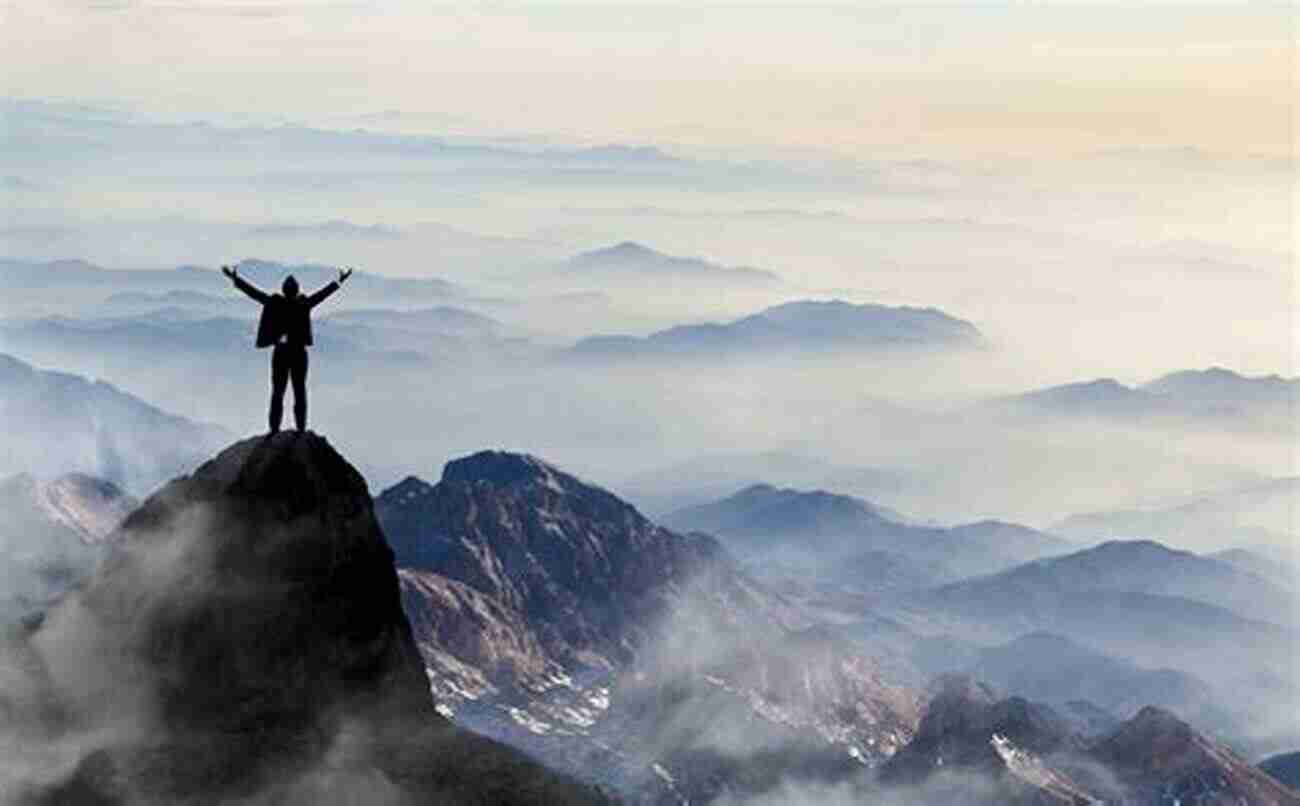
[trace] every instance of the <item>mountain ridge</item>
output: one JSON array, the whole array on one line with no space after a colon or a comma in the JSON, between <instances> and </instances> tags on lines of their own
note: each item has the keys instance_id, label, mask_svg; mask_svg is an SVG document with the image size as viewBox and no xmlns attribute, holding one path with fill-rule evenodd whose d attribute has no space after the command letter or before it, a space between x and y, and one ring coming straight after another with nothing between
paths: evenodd
<instances>
[{"instance_id":1,"label":"mountain ridge","mask_svg":"<svg viewBox=\"0 0 1300 806\"><path fill-rule=\"evenodd\" d=\"M818 352L872 349L943 348L978 348L984 346L984 338L973 324L933 308L897 307L869 304L856 304L834 299L790 301L729 322L682 325L655 332L643 338L616 335L592 336L583 339L563 353L570 358L636 359L653 358L715 357L739 355L766 355L776 352Z\"/></svg>"},{"instance_id":2,"label":"mountain ridge","mask_svg":"<svg viewBox=\"0 0 1300 806\"><path fill-rule=\"evenodd\" d=\"M65 737L80 744L80 761L50 784L32 783L30 802L205 802L260 797L279 803L434 802L453 804L599 804L607 801L595 792L546 771L514 751L456 728L438 714L401 600L397 572L377 522L364 478L322 438L310 432L259 437L238 442L154 494L124 520L111 542L114 547L84 588L52 609L26 643L48 672L51 692L75 718L62 731L86 724L117 726L109 733ZM76 667L94 659L93 674Z\"/></svg>"}]
</instances>

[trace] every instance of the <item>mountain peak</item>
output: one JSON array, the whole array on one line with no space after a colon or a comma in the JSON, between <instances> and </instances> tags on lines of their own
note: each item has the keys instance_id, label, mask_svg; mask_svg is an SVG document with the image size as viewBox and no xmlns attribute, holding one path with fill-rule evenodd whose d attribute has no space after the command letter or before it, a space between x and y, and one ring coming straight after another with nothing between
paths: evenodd
<instances>
[{"instance_id":1,"label":"mountain peak","mask_svg":"<svg viewBox=\"0 0 1300 806\"><path fill-rule=\"evenodd\" d=\"M643 244L632 241L623 241L602 251L609 253L615 253L629 255L650 255L659 254L657 251Z\"/></svg>"},{"instance_id":2,"label":"mountain peak","mask_svg":"<svg viewBox=\"0 0 1300 806\"><path fill-rule=\"evenodd\" d=\"M486 450L446 463L441 479L445 482L476 483L485 482L498 486L508 486L523 483L534 482L557 488L561 480L577 481L545 461L531 455L501 451Z\"/></svg>"},{"instance_id":3,"label":"mountain peak","mask_svg":"<svg viewBox=\"0 0 1300 806\"><path fill-rule=\"evenodd\" d=\"M218 489L225 495L275 503L282 507L286 517L321 510L338 497L369 498L367 485L361 474L338 453L325 438L312 432L285 431L276 434L246 439L229 447L194 471L183 483Z\"/></svg>"},{"instance_id":4,"label":"mountain peak","mask_svg":"<svg viewBox=\"0 0 1300 806\"><path fill-rule=\"evenodd\" d=\"M1146 705L1106 740L1117 756L1125 755L1127 751L1143 748L1148 751L1184 753L1196 739L1196 734L1190 726L1170 711L1157 706ZM1135 753L1129 757L1135 760L1141 756Z\"/></svg>"},{"instance_id":5,"label":"mountain peak","mask_svg":"<svg viewBox=\"0 0 1300 806\"><path fill-rule=\"evenodd\" d=\"M365 478L322 437L312 433L287 432L238 441L190 474L167 484L124 521L110 551L85 588L62 601L31 639L57 687L58 706L76 716L69 724L95 724L103 732L59 739L88 753L68 779L47 789L41 802L177 802L241 800L298 803L352 803L361 787L385 781L384 801L404 802L532 804L599 801L494 743L464 734L436 712L421 657L404 611L394 559L375 517ZM305 772L326 771L320 781Z\"/></svg>"},{"instance_id":6,"label":"mountain peak","mask_svg":"<svg viewBox=\"0 0 1300 806\"><path fill-rule=\"evenodd\" d=\"M639 242L626 240L613 245L589 250L578 254L572 260L576 262L591 262L611 259L628 260L645 260L666 257L664 254Z\"/></svg>"},{"instance_id":7,"label":"mountain peak","mask_svg":"<svg viewBox=\"0 0 1300 806\"><path fill-rule=\"evenodd\" d=\"M1143 797L1142 802L1184 802L1249 803L1264 806L1295 806L1300 800L1293 792L1261 770L1250 765L1226 748L1203 736L1171 712L1155 706L1146 706L1093 748L1093 754L1110 768L1129 789Z\"/></svg>"},{"instance_id":8,"label":"mountain peak","mask_svg":"<svg viewBox=\"0 0 1300 806\"><path fill-rule=\"evenodd\" d=\"M276 764L296 763L328 749L331 720L348 717L386 731L389 719L439 724L403 610L391 554L375 521L364 478L322 438L312 433L287 432L236 442L191 474L169 482L123 521L113 546L82 594L62 608L94 614L76 636L63 635L68 619L57 610L47 621L48 643L73 640L102 655L98 680L66 691L73 709L109 723L152 719L137 711L139 702L157 702L157 725L146 725L140 748L113 750L129 778L135 754L160 752L168 771L157 783L170 799L184 800L196 786L212 793L251 784ZM201 760L179 765L197 740L205 746Z\"/></svg>"}]
</instances>

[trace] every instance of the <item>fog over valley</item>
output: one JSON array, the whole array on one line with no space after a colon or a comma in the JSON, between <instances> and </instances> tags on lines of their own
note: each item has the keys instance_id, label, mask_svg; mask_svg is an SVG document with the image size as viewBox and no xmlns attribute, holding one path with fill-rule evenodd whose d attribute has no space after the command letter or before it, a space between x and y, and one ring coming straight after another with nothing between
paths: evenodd
<instances>
[{"instance_id":1,"label":"fog over valley","mask_svg":"<svg viewBox=\"0 0 1300 806\"><path fill-rule=\"evenodd\" d=\"M696 4L228 3L69 3L6 10L0 93L0 805L316 805L950 806L1295 806L1300 803L1300 464L1293 81L1290 15L1266 5L956 3L950 6Z\"/></svg>"}]
</instances>

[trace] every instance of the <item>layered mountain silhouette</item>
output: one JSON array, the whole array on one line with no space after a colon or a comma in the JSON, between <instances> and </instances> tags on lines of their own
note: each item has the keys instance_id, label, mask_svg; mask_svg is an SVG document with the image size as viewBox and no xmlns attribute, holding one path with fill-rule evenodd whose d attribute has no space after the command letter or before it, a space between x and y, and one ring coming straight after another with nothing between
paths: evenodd
<instances>
[{"instance_id":1,"label":"layered mountain silhouette","mask_svg":"<svg viewBox=\"0 0 1300 806\"><path fill-rule=\"evenodd\" d=\"M78 319L54 317L0 323L0 333L9 347L30 358L74 366L103 367L117 376L156 375L165 368L180 372L200 364L232 378L246 377L249 364L248 346L255 333L254 308L245 305L242 315L220 315L178 308L161 309L125 316ZM359 372L362 368L407 370L429 366L435 357L442 358L454 351L455 343L443 345L436 340L412 340L409 333L360 325L324 322L315 330L316 344L330 353L332 367ZM413 349L412 345L428 347L426 352Z\"/></svg>"},{"instance_id":2,"label":"layered mountain silhouette","mask_svg":"<svg viewBox=\"0 0 1300 806\"><path fill-rule=\"evenodd\" d=\"M39 262L4 259L0 261L0 278L6 286L29 289L46 289L57 287L65 289L98 290L111 293L127 290L154 293L170 291L212 292L225 286L216 269L197 266L182 266L165 270L135 269L109 269L81 260L66 260ZM408 305L414 300L444 299L458 295L460 289L447 281L434 278L399 278L358 271L349 283L349 295L354 299L402 302ZM237 264L242 277L261 288L275 288L291 272L305 288L323 286L337 277L337 267L312 264L287 264L256 259L246 259Z\"/></svg>"},{"instance_id":3,"label":"layered mountain silhouette","mask_svg":"<svg viewBox=\"0 0 1300 806\"><path fill-rule=\"evenodd\" d=\"M744 356L765 357L783 353L824 353L895 349L947 349L980 347L984 340L974 325L933 308L892 307L832 300L788 302L730 322L684 325L653 333L643 338L628 336L595 336L583 339L567 351L567 357L615 360L658 358L711 358Z\"/></svg>"},{"instance_id":4,"label":"layered mountain silhouette","mask_svg":"<svg viewBox=\"0 0 1300 806\"><path fill-rule=\"evenodd\" d=\"M1300 803L1299 796L1225 747L1203 736L1169 711L1148 706L1101 738L1088 740L1075 731L1072 722L1050 707L1018 697L1002 699L991 689L968 678L950 677L939 681L913 741L885 764L880 778L891 787L909 786L913 803L1024 804L1126 804L1130 806L1172 806L1185 803L1275 805Z\"/></svg>"},{"instance_id":5,"label":"layered mountain silhouette","mask_svg":"<svg viewBox=\"0 0 1300 806\"><path fill-rule=\"evenodd\" d=\"M357 309L342 311L322 317L320 321L348 325L360 325L426 337L433 335L447 337L499 338L505 335L505 325L494 318L463 308L445 305L419 309Z\"/></svg>"},{"instance_id":6,"label":"layered mountain silhouette","mask_svg":"<svg viewBox=\"0 0 1300 806\"><path fill-rule=\"evenodd\" d=\"M881 781L890 786L919 789L918 802L945 802L1087 806L1099 802L1080 785L1043 761L1046 757L1083 751L1083 742L1071 732L1070 723L1049 708L1020 698L999 699L992 689L968 678L952 677L939 680L914 739L881 768Z\"/></svg>"},{"instance_id":7,"label":"layered mountain silhouette","mask_svg":"<svg viewBox=\"0 0 1300 806\"><path fill-rule=\"evenodd\" d=\"M981 650L968 672L972 677L1031 700L1045 702L1064 711L1073 702L1089 702L1112 714L1128 719L1146 705L1154 705L1183 715L1199 726L1233 734L1239 727L1217 702L1219 696L1207 683L1188 673L1174 669L1146 669L1083 646L1065 636L1036 631L1001 645Z\"/></svg>"},{"instance_id":8,"label":"layered mountain silhouette","mask_svg":"<svg viewBox=\"0 0 1300 806\"><path fill-rule=\"evenodd\" d=\"M792 775L834 780L853 777L906 741L915 722L915 700L909 693L886 684L870 661L830 635L810 628L806 615L744 574L713 537L677 533L655 525L624 501L533 456L488 451L450 462L436 485L411 477L378 496L377 511L398 559L406 606L435 686L460 722L532 751L552 764L650 802L707 802L724 793L764 793Z\"/></svg>"},{"instance_id":9,"label":"layered mountain silhouette","mask_svg":"<svg viewBox=\"0 0 1300 806\"><path fill-rule=\"evenodd\" d=\"M1229 749L1209 739L1168 711L1148 706L1090 749L1091 756L1099 760L1140 803L1162 804L1201 803L1225 806L1243 803L1261 806L1276 804L1300 804L1300 795L1239 757Z\"/></svg>"},{"instance_id":10,"label":"layered mountain silhouette","mask_svg":"<svg viewBox=\"0 0 1300 806\"><path fill-rule=\"evenodd\" d=\"M1275 547L1270 554L1286 554L1276 548L1288 546L1294 543L1294 503L1300 494L1300 477L1292 476L1197 495L1193 500L1173 506L1083 513L1070 516L1051 528L1063 535L1080 540L1100 540L1118 538L1145 538L1186 546ZM1222 559L1250 564L1257 573L1262 571L1267 576L1289 577L1295 586L1294 560L1284 556L1256 557L1257 551L1240 551Z\"/></svg>"},{"instance_id":11,"label":"layered mountain silhouette","mask_svg":"<svg viewBox=\"0 0 1300 806\"><path fill-rule=\"evenodd\" d=\"M103 546L107 553L91 577L21 629L0 635L6 683L0 694L8 788L18 803L388 803L553 804L605 802L592 782L644 803L710 802L826 785L909 803L1296 804L1296 794L1181 720L1205 689L1188 674L1142 670L1055 636L1038 634L975 654L974 672L1021 696L1007 698L967 678L942 678L922 711L918 694L889 684L875 662L792 602L749 577L716 539L659 527L616 496L532 456L488 451L450 462L436 485L410 477L372 502L364 480L323 438L289 433L242 441L157 492L113 527L133 502L108 482L77 475L46 483L19 476L0 486L6 508L47 530L49 545ZM1020 610L1043 610L1043 590L1124 596L1132 585L1210 586L1230 600L1243 572L1223 563L1152 546L1119 544L1052 558L939 590L961 590L1047 568L1039 588L1020 586ZM826 516L801 522L890 521L864 504L770 490ZM549 772L519 749L575 777ZM1144 626L1143 610L1125 610Z\"/></svg>"},{"instance_id":12,"label":"layered mountain silhouette","mask_svg":"<svg viewBox=\"0 0 1300 806\"><path fill-rule=\"evenodd\" d=\"M1295 595L1254 573L1213 558L1169 548L1154 541L1110 541L1062 556L1048 558L1012 568L995 575L959 582L940 590L937 598L974 604L987 595L1020 596L1019 609L1027 602L1048 606L1049 600L1086 592L1123 594L1127 593L1209 603L1247 619L1287 626L1293 626Z\"/></svg>"},{"instance_id":13,"label":"layered mountain silhouette","mask_svg":"<svg viewBox=\"0 0 1300 806\"><path fill-rule=\"evenodd\" d=\"M91 380L77 375L39 369L10 355L0 354L0 409L6 421L5 449L0 459L0 473L29 473L43 479L75 471L108 481L136 494L149 493L157 484L191 467L228 439L225 430L168 413L105 382Z\"/></svg>"},{"instance_id":14,"label":"layered mountain silhouette","mask_svg":"<svg viewBox=\"0 0 1300 806\"><path fill-rule=\"evenodd\" d=\"M699 258L674 256L657 251L640 243L626 241L615 245L581 253L563 262L558 269L563 278L597 282L604 288L630 283L643 284L660 288L665 284L687 284L704 285L718 289L733 288L759 288L776 286L782 281L776 273L759 268L723 266Z\"/></svg>"},{"instance_id":15,"label":"layered mountain silhouette","mask_svg":"<svg viewBox=\"0 0 1300 806\"><path fill-rule=\"evenodd\" d=\"M1138 386L1129 386L1110 377L1056 386L995 400L986 405L989 410L1009 414L1077 418L1081 417L1133 421L1175 417L1244 425L1261 418L1270 422L1279 418L1293 418L1300 392L1300 379L1277 376L1245 376L1224 368L1173 372Z\"/></svg>"},{"instance_id":16,"label":"layered mountain silhouette","mask_svg":"<svg viewBox=\"0 0 1300 806\"><path fill-rule=\"evenodd\" d=\"M831 571L842 582L866 589L892 591L920 588L968 576L993 572L1039 557L1068 551L1070 544L1051 535L1019 525L997 521L984 521L947 528L920 526L903 522L902 515L854 497L819 490L805 491L755 484L716 502L683 509L666 516L665 522L678 528L711 533L723 539L730 550L761 565L767 560L809 564Z\"/></svg>"},{"instance_id":17,"label":"layered mountain silhouette","mask_svg":"<svg viewBox=\"0 0 1300 806\"><path fill-rule=\"evenodd\" d=\"M1148 684L1166 686L1166 697L1152 697L1156 702L1179 706L1184 716L1205 718L1207 729L1219 730L1250 747L1264 749L1295 741L1295 721L1278 716L1300 702L1290 649L1296 639L1293 595L1258 576L1221 561L1171 549L1148 541L1113 542L1063 556L1040 560L991 575L951 583L916 595L894 613L903 622L980 642L993 643L1017 639L1028 633L1045 632L1068 637L1074 642L1153 672L1141 675L1125 674L1128 684L1139 688ZM1009 674L1025 673L1021 682L1030 686L1052 683L1051 661L1045 667L1026 657ZM1211 685L1214 699L1186 677L1158 670L1178 670ZM1143 703L1106 700L1127 710ZM1104 664L1096 669L1102 677L1110 675ZM1076 670L1060 667L1065 680Z\"/></svg>"},{"instance_id":18,"label":"layered mountain silhouette","mask_svg":"<svg viewBox=\"0 0 1300 806\"><path fill-rule=\"evenodd\" d=\"M112 539L113 548L86 586L51 609L39 627L10 650L32 677L24 687L6 687L10 731L75 751L49 758L17 758L5 769L26 772L9 788L29 803L215 803L219 802L523 804L602 803L600 795L542 769L514 751L454 727L436 711L426 673L402 607L397 573L362 478L325 440L312 434L282 434L236 443L189 475L169 483L128 516Z\"/></svg>"}]
</instances>

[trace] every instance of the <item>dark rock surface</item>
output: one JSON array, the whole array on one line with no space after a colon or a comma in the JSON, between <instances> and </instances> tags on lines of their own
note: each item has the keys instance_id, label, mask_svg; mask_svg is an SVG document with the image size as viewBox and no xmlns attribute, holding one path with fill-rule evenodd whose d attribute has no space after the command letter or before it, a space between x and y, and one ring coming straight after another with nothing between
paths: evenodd
<instances>
[{"instance_id":1,"label":"dark rock surface","mask_svg":"<svg viewBox=\"0 0 1300 806\"><path fill-rule=\"evenodd\" d=\"M1164 806L1191 803L1221 806L1244 804L1251 806L1294 806L1300 803L1300 795L1220 745L1199 733L1172 713L1156 707L1147 707L1091 749L1093 757L1105 764L1132 793L1136 803Z\"/></svg>"},{"instance_id":2,"label":"dark rock surface","mask_svg":"<svg viewBox=\"0 0 1300 806\"><path fill-rule=\"evenodd\" d=\"M600 802L595 794L544 770L513 751L450 725L435 709L422 662L403 611L393 556L378 527L364 479L324 439L313 434L285 433L238 442L189 476L170 482L124 521L108 556L84 591L55 608L28 642L48 677L46 684L67 719L66 734L53 739L77 746L76 762L44 785L28 789L31 802L181 803L185 802L536 804Z\"/></svg>"},{"instance_id":3,"label":"dark rock surface","mask_svg":"<svg viewBox=\"0 0 1300 806\"><path fill-rule=\"evenodd\" d=\"M1271 776L1294 790L1300 790L1300 751L1273 755L1260 763L1259 767Z\"/></svg>"},{"instance_id":4,"label":"dark rock surface","mask_svg":"<svg viewBox=\"0 0 1300 806\"><path fill-rule=\"evenodd\" d=\"M942 777L953 773L969 776L953 783L954 794L966 790L971 802L1031 804L1089 804L1095 800L1067 776L1047 766L1042 760L1049 756L1082 750L1082 742L1072 733L1070 724L1048 707L1019 698L999 699L992 689L967 677L951 676L940 679L913 741L883 766L880 780L891 786L931 787L926 799L933 800L943 789ZM982 792L970 782L975 778L988 789Z\"/></svg>"}]
</instances>

